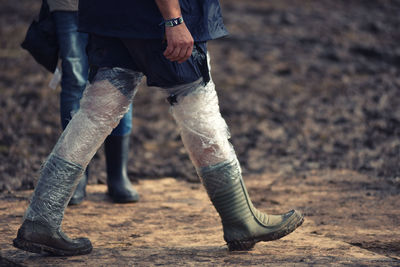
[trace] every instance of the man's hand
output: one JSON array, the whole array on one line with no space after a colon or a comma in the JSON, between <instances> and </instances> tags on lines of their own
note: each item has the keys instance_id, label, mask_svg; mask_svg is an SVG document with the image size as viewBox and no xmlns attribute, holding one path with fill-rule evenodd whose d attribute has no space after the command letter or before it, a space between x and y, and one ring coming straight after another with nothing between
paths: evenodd
<instances>
[{"instance_id":1,"label":"man's hand","mask_svg":"<svg viewBox=\"0 0 400 267\"><path fill-rule=\"evenodd\" d=\"M168 44L166 49L164 52L164 56L171 61L178 61L179 64L187 60L191 56L193 48L194 41L192 36L184 23L173 27L165 27L166 36L167 44Z\"/></svg>"},{"instance_id":2,"label":"man's hand","mask_svg":"<svg viewBox=\"0 0 400 267\"><path fill-rule=\"evenodd\" d=\"M177 61L181 63L187 60L191 55L193 49L193 45L194 41L192 36L184 23L183 23L173 27L165 27L165 31L167 43L167 47L164 52L164 56L171 61ZM182 16L179 3L179 0L155 0L156 3L164 19L167 20L173 18L177 18Z\"/></svg>"}]
</instances>

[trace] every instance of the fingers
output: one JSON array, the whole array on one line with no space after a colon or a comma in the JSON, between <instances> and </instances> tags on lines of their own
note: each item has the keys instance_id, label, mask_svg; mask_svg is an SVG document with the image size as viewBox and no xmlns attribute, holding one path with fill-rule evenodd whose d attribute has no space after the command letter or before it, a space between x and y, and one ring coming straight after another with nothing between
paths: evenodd
<instances>
[{"instance_id":1,"label":"fingers","mask_svg":"<svg viewBox=\"0 0 400 267\"><path fill-rule=\"evenodd\" d=\"M182 63L188 59L191 55L193 50L193 46L191 46L187 48L186 51L184 49L180 51L185 53L181 53L182 55L181 59L178 60L178 63Z\"/></svg>"},{"instance_id":2,"label":"fingers","mask_svg":"<svg viewBox=\"0 0 400 267\"><path fill-rule=\"evenodd\" d=\"M187 60L191 55L193 48L194 42L193 38L188 30L184 24L182 24L175 27L166 27L166 37L168 45L166 49L163 54L169 60L174 62L175 61L181 63Z\"/></svg>"},{"instance_id":3,"label":"fingers","mask_svg":"<svg viewBox=\"0 0 400 267\"><path fill-rule=\"evenodd\" d=\"M169 44L164 52L164 55L168 60L173 61L177 61L180 63L184 62L185 61L191 56L193 49L193 45L189 45L174 46Z\"/></svg>"},{"instance_id":4,"label":"fingers","mask_svg":"<svg viewBox=\"0 0 400 267\"><path fill-rule=\"evenodd\" d=\"M170 60L171 56L174 51L174 47L171 45L169 43L166 49L163 54L166 58Z\"/></svg>"},{"instance_id":5,"label":"fingers","mask_svg":"<svg viewBox=\"0 0 400 267\"><path fill-rule=\"evenodd\" d=\"M171 61L178 61L180 58L180 54L183 49L182 48L178 46L171 48L169 54L167 54L168 47L171 45L168 45L166 51L164 52L164 56Z\"/></svg>"}]
</instances>

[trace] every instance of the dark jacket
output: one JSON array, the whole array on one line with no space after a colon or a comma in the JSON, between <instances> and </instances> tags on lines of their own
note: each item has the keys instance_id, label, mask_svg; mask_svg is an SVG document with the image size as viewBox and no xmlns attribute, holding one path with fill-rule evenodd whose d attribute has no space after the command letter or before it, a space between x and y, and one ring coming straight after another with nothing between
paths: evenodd
<instances>
[{"instance_id":1,"label":"dark jacket","mask_svg":"<svg viewBox=\"0 0 400 267\"><path fill-rule=\"evenodd\" d=\"M105 36L134 39L160 39L164 38L164 26L160 25L163 21L162 16L154 0L79 0L79 31ZM179 0L183 18L188 28L196 42L206 41L224 36L228 34L226 29L223 23L220 6L218 0Z\"/></svg>"}]
</instances>

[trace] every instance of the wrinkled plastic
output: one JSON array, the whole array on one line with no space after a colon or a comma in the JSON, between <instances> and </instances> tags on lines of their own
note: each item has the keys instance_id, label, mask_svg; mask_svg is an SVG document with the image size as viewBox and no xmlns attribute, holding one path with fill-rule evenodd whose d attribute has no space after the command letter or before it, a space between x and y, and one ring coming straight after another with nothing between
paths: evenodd
<instances>
[{"instance_id":1,"label":"wrinkled plastic","mask_svg":"<svg viewBox=\"0 0 400 267\"><path fill-rule=\"evenodd\" d=\"M69 162L53 154L51 154L43 165L40 173L40 177L37 184L29 206L25 214L25 219L38 222L42 222L54 229L58 229L61 225L65 209L80 178L84 172L84 168L75 163Z\"/></svg>"},{"instance_id":2,"label":"wrinkled plastic","mask_svg":"<svg viewBox=\"0 0 400 267\"><path fill-rule=\"evenodd\" d=\"M34 221L41 221L54 228L60 227L66 207L87 165L105 139L118 124L120 120L127 111L136 92L136 88L142 78L141 73L119 68L107 68L99 70L93 83L87 87L82 98L79 111L75 114L62 134L52 152L44 164L30 204L25 214L25 218Z\"/></svg>"},{"instance_id":3,"label":"wrinkled plastic","mask_svg":"<svg viewBox=\"0 0 400 267\"><path fill-rule=\"evenodd\" d=\"M218 99L213 81L211 80L205 86L199 81L179 87L187 86L186 90L180 89L181 94L176 97L176 102L171 107L171 113L176 121L180 129L182 140L196 169L236 159L236 155L229 141L230 135L228 128L225 121L220 114Z\"/></svg>"},{"instance_id":4,"label":"wrinkled plastic","mask_svg":"<svg viewBox=\"0 0 400 267\"><path fill-rule=\"evenodd\" d=\"M205 167L198 169L198 174L211 200L214 198L216 192L220 189L225 187L225 185L232 183L232 180L237 180L242 179L241 169L238 161L235 159L230 161L226 161L213 165Z\"/></svg>"},{"instance_id":5,"label":"wrinkled plastic","mask_svg":"<svg viewBox=\"0 0 400 267\"><path fill-rule=\"evenodd\" d=\"M118 124L123 115L129 110L129 106L136 92L136 87L140 82L143 75L140 73L125 69L119 68L106 68L99 70L92 84L87 87L82 98L79 111L74 115L58 141L53 151L54 154L68 161L76 163L84 167L86 167L104 140Z\"/></svg>"}]
</instances>

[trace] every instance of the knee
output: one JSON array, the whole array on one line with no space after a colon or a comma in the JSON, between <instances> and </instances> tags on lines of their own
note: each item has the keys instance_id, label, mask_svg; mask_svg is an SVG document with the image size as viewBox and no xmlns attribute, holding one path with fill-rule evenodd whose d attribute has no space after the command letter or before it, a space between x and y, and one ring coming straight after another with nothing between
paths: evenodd
<instances>
[{"instance_id":1,"label":"knee","mask_svg":"<svg viewBox=\"0 0 400 267\"><path fill-rule=\"evenodd\" d=\"M214 84L210 82L204 86L203 84L199 83L187 87L186 90L182 90L180 94L176 98L176 103L172 104L171 108L171 112L173 116L182 130L187 129L196 132L208 135L207 132L213 132L226 133L228 138L227 126L220 113L217 93L216 93Z\"/></svg>"},{"instance_id":2,"label":"knee","mask_svg":"<svg viewBox=\"0 0 400 267\"><path fill-rule=\"evenodd\" d=\"M93 123L98 124L107 124L114 128L115 128L123 116L129 109L129 101L122 100L116 96L111 93L105 94L97 94L93 95L89 94L85 94L80 103L80 108L81 112L85 114ZM91 86L93 89L99 92L104 91L100 89L107 89L107 87L99 89L100 85L96 84Z\"/></svg>"},{"instance_id":3,"label":"knee","mask_svg":"<svg viewBox=\"0 0 400 267\"><path fill-rule=\"evenodd\" d=\"M63 90L67 90L69 91L74 90L81 94L82 94L86 84L88 76L88 65L86 55L73 55L62 58L62 82Z\"/></svg>"},{"instance_id":4,"label":"knee","mask_svg":"<svg viewBox=\"0 0 400 267\"><path fill-rule=\"evenodd\" d=\"M128 112L131 102L136 91L136 88L141 79L142 75L139 73L117 68L113 68L111 69L107 69L99 70L94 79L92 85L91 83L85 91L82 99L80 105L82 112L86 113L89 118L94 121L108 123L112 124L114 128L125 114Z\"/></svg>"},{"instance_id":5,"label":"knee","mask_svg":"<svg viewBox=\"0 0 400 267\"><path fill-rule=\"evenodd\" d=\"M189 153L192 160L196 167L200 167L218 163L225 160L235 158L235 154L231 145L228 140L230 136L228 127L225 121L221 116L218 103L218 99L214 85L211 81L206 86L198 84L196 88L190 88L189 93L178 96L176 103L172 105L171 112L177 123L180 129L183 142Z\"/></svg>"}]
</instances>

